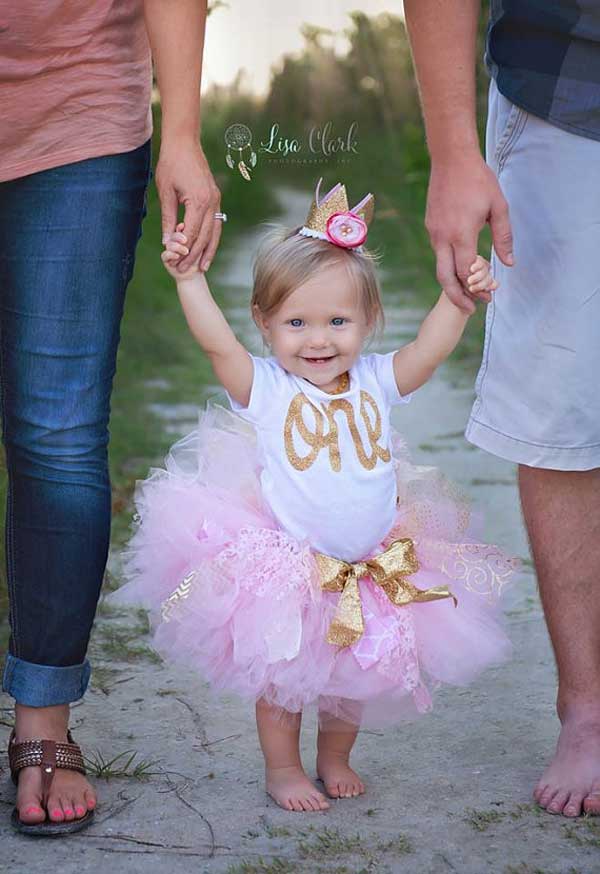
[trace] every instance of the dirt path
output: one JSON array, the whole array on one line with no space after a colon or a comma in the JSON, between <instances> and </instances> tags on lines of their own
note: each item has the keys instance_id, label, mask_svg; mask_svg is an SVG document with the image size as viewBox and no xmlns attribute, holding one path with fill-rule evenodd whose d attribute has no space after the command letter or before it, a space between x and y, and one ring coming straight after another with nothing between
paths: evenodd
<instances>
[{"instance_id":1,"label":"dirt path","mask_svg":"<svg viewBox=\"0 0 600 874\"><path fill-rule=\"evenodd\" d=\"M364 732L357 743L355 765L368 784L368 794L358 800L336 802L325 815L286 814L267 799L263 791L260 755L251 710L232 699L215 705L197 678L159 664L147 648L143 615L114 613L101 606L91 653L97 667L87 699L72 710L75 734L98 766L122 753L107 771L118 772L135 752L126 775L98 781L101 803L95 826L78 837L59 842L19 839L10 832L8 818L14 796L4 758L0 802L0 869L15 872L141 872L259 874L402 872L406 874L591 874L596 871L600 829L592 819L570 822L542 813L531 804L531 788L554 744L557 724L553 716L554 668L530 567L527 563L507 609L515 650L512 662L491 672L467 690L445 690L438 695L434 713L415 724L405 724L385 732ZM396 422L420 463L438 465L462 486L487 513L487 537L526 559L527 549L519 513L513 467L468 447L462 435L472 396L472 374L448 367L416 395L409 408L400 411ZM248 339L252 332L246 306L251 254L260 234L249 235L223 277L231 320ZM389 328L383 350L412 335L422 313L389 300L387 308ZM196 422L194 406L167 407L156 406L175 435ZM306 724L303 741L306 765L312 772L315 725ZM288 195L286 220L301 219L306 199ZM4 697L0 740L9 737L10 701Z\"/></svg>"}]
</instances>

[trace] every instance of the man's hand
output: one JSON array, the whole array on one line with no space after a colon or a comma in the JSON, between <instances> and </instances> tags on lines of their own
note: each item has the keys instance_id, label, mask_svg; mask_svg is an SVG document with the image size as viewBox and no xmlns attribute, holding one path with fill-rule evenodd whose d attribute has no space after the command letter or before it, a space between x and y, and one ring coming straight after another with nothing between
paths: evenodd
<instances>
[{"instance_id":1,"label":"man's hand","mask_svg":"<svg viewBox=\"0 0 600 874\"><path fill-rule=\"evenodd\" d=\"M468 280L471 266L476 259L479 233L486 223L490 224L496 256L507 266L513 266L512 236L507 203L494 174L478 152L432 163L425 222L437 260L437 278L443 290L453 303L465 312L472 313L476 307L468 292ZM490 294L481 290L476 296L489 303Z\"/></svg>"},{"instance_id":2,"label":"man's hand","mask_svg":"<svg viewBox=\"0 0 600 874\"><path fill-rule=\"evenodd\" d=\"M178 222L178 210L180 202L185 207L184 222L190 253L177 264L177 271L187 272L195 264L203 271L207 270L218 247L223 222L214 218L214 213L220 211L220 193L198 140L188 140L162 144L156 171L156 184L161 206L163 239L174 233Z\"/></svg>"}]
</instances>

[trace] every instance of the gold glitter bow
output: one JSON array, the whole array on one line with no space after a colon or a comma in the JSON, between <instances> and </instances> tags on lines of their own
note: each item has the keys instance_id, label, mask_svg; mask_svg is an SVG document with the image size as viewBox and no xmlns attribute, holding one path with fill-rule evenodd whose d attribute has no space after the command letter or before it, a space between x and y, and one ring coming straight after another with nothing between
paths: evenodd
<instances>
[{"instance_id":1,"label":"gold glitter bow","mask_svg":"<svg viewBox=\"0 0 600 874\"><path fill-rule=\"evenodd\" d=\"M342 647L350 646L360 639L364 631L364 622L358 580L367 575L381 587L391 602L398 607L414 602L426 602L450 597L457 604L456 599L445 584L424 590L419 589L404 578L418 571L419 567L412 540L408 538L393 541L385 551L366 561L352 564L316 552L315 557L319 569L321 587L324 591L341 593L334 618L327 632L327 642Z\"/></svg>"}]
</instances>

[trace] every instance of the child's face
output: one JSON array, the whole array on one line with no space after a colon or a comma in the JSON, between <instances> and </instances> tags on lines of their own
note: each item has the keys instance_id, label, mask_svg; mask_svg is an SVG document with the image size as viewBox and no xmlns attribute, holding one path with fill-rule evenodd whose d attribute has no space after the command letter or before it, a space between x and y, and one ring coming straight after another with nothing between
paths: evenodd
<instances>
[{"instance_id":1,"label":"child's face","mask_svg":"<svg viewBox=\"0 0 600 874\"><path fill-rule=\"evenodd\" d=\"M335 264L324 269L295 290L268 319L256 312L257 323L277 360L288 372L306 379L325 391L335 391L339 376L349 370L356 360L371 329L357 290L343 265Z\"/></svg>"}]
</instances>

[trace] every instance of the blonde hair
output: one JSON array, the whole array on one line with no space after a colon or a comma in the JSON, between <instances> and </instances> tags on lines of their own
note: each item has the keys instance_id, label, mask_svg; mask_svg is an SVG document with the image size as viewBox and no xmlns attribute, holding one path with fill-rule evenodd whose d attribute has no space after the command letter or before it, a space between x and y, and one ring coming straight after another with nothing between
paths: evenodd
<instances>
[{"instance_id":1,"label":"blonde hair","mask_svg":"<svg viewBox=\"0 0 600 874\"><path fill-rule=\"evenodd\" d=\"M384 315L380 289L376 271L377 255L362 248L361 252L340 247L327 241L303 236L298 233L299 227L294 229L274 227L261 243L254 263L253 276L254 282L251 302L253 314L257 309L263 316L269 316L300 286L315 273L334 264L343 264L360 294L368 323L373 327L372 334L381 331L384 323Z\"/></svg>"}]
</instances>

